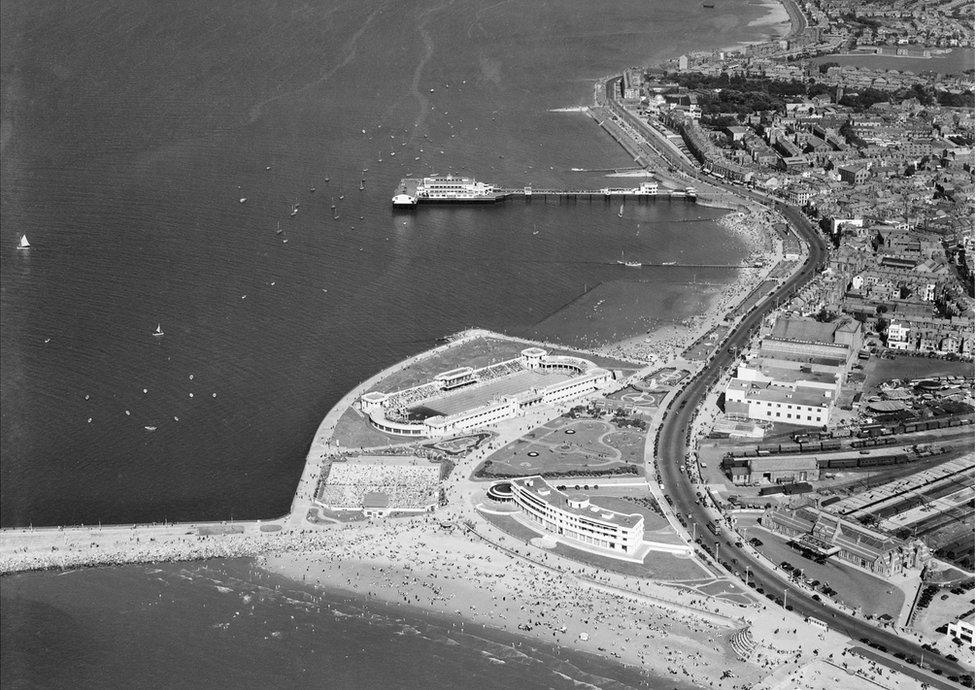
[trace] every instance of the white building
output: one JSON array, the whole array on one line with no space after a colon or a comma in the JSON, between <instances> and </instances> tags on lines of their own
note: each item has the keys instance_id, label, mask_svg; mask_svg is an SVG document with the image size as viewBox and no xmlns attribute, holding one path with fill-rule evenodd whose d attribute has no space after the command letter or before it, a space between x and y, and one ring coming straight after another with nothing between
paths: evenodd
<instances>
[{"instance_id":1,"label":"white building","mask_svg":"<svg viewBox=\"0 0 976 690\"><path fill-rule=\"evenodd\" d=\"M443 436L474 428L481 428L518 415L525 409L542 404L555 404L590 394L604 388L613 381L613 373L584 358L549 354L543 348L531 347L522 350L520 357L475 370L467 367L456 369L436 375L432 381L412 388L390 393L370 391L360 397L360 408L374 427L386 433L407 436ZM461 389L472 401L469 407L447 414L437 414L421 419L413 419L409 413L426 403L435 404L449 394ZM524 390L512 392L510 383L500 386L507 391L499 396L497 385L526 372L538 372L542 374L559 374L552 383L534 387L528 384ZM477 402L482 392L484 402ZM546 376L535 376L545 382Z\"/></svg>"},{"instance_id":2,"label":"white building","mask_svg":"<svg viewBox=\"0 0 976 690\"><path fill-rule=\"evenodd\" d=\"M970 612L965 616L955 621L948 624L947 635L951 640L957 640L972 653L975 650L973 637L974 633L974 613Z\"/></svg>"},{"instance_id":3,"label":"white building","mask_svg":"<svg viewBox=\"0 0 976 690\"><path fill-rule=\"evenodd\" d=\"M909 349L909 336L910 328L903 322L892 320L887 328L887 346L893 349L905 350Z\"/></svg>"},{"instance_id":4,"label":"white building","mask_svg":"<svg viewBox=\"0 0 976 690\"><path fill-rule=\"evenodd\" d=\"M624 514L592 505L586 497L571 498L561 491L554 488L540 476L530 476L511 480L513 500L524 512L526 517L543 530L565 540L611 552L616 551L626 555L634 554L643 542L644 518L639 514Z\"/></svg>"},{"instance_id":5,"label":"white building","mask_svg":"<svg viewBox=\"0 0 976 690\"><path fill-rule=\"evenodd\" d=\"M726 388L726 414L747 417L745 418L805 426L822 427L828 423L832 399L830 390L806 386L784 387L762 382L733 378Z\"/></svg>"}]
</instances>

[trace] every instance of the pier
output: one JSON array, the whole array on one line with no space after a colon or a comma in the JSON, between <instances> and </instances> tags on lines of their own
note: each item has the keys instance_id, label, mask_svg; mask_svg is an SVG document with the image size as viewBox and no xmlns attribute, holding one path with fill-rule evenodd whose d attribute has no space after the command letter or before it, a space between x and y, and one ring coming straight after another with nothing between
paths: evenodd
<instances>
[{"instance_id":1,"label":"pier","mask_svg":"<svg viewBox=\"0 0 976 690\"><path fill-rule=\"evenodd\" d=\"M632 198L638 202L664 200L696 201L698 196L695 187L677 188L662 187L656 182L641 182L638 187L629 188L617 187L607 187L596 189L571 189L537 188L530 186L511 188L496 187L461 178L472 187L478 186L477 192L462 190L445 193L427 187L423 178L405 178L400 180L392 201L394 207L414 207L420 204L453 204L490 203L518 199L529 201L535 199L580 201L625 201Z\"/></svg>"},{"instance_id":2,"label":"pier","mask_svg":"<svg viewBox=\"0 0 976 690\"><path fill-rule=\"evenodd\" d=\"M535 198L551 198L576 200L580 199L593 200L621 200L634 199L639 201L654 200L669 200L673 199L693 201L697 199L697 193L693 188L679 189L657 188L655 184L655 189L645 191L640 188L605 188L593 190L583 189L571 189L567 190L526 187L513 189L499 189L495 192L504 199L515 198L522 198L528 200Z\"/></svg>"}]
</instances>

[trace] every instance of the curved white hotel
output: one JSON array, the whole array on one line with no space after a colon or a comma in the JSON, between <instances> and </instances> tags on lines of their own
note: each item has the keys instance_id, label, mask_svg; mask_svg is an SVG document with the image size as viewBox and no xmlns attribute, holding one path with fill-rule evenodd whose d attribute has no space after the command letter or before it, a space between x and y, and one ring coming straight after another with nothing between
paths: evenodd
<instances>
[{"instance_id":1,"label":"curved white hotel","mask_svg":"<svg viewBox=\"0 0 976 690\"><path fill-rule=\"evenodd\" d=\"M632 554L642 545L644 530L644 517L639 514L624 514L592 505L586 497L571 498L551 485L539 475L510 480L513 501L523 510L526 517L545 531L566 540L628 555Z\"/></svg>"},{"instance_id":2,"label":"curved white hotel","mask_svg":"<svg viewBox=\"0 0 976 690\"><path fill-rule=\"evenodd\" d=\"M440 436L489 425L519 415L523 410L537 405L558 403L585 395L601 389L614 380L612 373L583 358L552 355L542 348L530 347L522 351L520 357L477 369L463 367L438 374L430 382L392 393L368 392L360 396L360 408L374 427L387 433L406 436Z\"/></svg>"}]
</instances>

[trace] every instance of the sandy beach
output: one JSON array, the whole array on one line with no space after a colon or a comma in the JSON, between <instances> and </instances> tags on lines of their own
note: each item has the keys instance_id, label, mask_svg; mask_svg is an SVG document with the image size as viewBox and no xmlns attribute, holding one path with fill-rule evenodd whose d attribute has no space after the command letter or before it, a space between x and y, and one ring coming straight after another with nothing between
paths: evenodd
<instances>
[{"instance_id":1,"label":"sandy beach","mask_svg":"<svg viewBox=\"0 0 976 690\"><path fill-rule=\"evenodd\" d=\"M425 529L422 524L387 522L383 525L357 530L331 549L311 553L293 552L260 558L258 563L267 570L294 580L389 603L418 608L456 618L459 626L485 626L531 637L539 641L613 657L628 665L675 676L680 681L698 686L735 687L729 680L719 681L724 669L733 667L739 683L756 679L756 670L730 657L722 638L732 629L688 615L679 620L673 612L655 611L630 598L602 592L581 582L576 574L561 574L496 551L475 538Z\"/></svg>"},{"instance_id":2,"label":"sandy beach","mask_svg":"<svg viewBox=\"0 0 976 690\"><path fill-rule=\"evenodd\" d=\"M588 568L495 533L477 534L459 528L445 529L433 517L407 520L389 520L353 528L338 528L314 535L315 548L295 549L258 557L258 566L303 584L362 597L387 604L421 609L441 616L456 617L458 626L483 626L582 651L614 658L626 665L675 678L679 684L700 687L749 687L783 663L796 664L810 652L804 633L763 645L749 661L738 660L728 644L730 636L751 625L757 637L766 637L782 617L783 625L797 624L789 613L769 615L761 606L747 607L651 581ZM819 642L823 649L840 652L835 642Z\"/></svg>"},{"instance_id":3,"label":"sandy beach","mask_svg":"<svg viewBox=\"0 0 976 690\"><path fill-rule=\"evenodd\" d=\"M726 313L745 298L765 277L780 258L776 252L772 225L774 216L769 212L764 210L738 210L726 214L718 222L749 248L751 258L748 263L762 266L739 269L739 280L719 293L709 296L699 318L689 318L679 323L660 326L645 334L638 335L607 344L598 351L603 355L625 357L662 365L675 359L692 343L714 326L721 323Z\"/></svg>"}]
</instances>

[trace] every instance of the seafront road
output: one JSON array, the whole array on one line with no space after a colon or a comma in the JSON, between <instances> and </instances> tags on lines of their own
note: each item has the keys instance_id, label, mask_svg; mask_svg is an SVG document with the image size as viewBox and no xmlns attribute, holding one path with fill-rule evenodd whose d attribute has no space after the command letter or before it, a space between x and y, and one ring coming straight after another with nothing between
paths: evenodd
<instances>
[{"instance_id":1,"label":"seafront road","mask_svg":"<svg viewBox=\"0 0 976 690\"><path fill-rule=\"evenodd\" d=\"M715 382L732 362L731 350L741 351L762 320L780 301L788 298L811 279L822 266L826 255L826 245L818 231L798 209L778 202L774 205L809 247L809 254L801 269L761 302L733 330L704 369L677 395L672 398L664 421L658 432L658 473L666 495L671 496L676 510L695 526L698 534L710 534L706 527L714 518L699 501L690 479L680 468L687 451L686 432L692 425L696 410L702 403ZM759 560L747 550L734 545L740 538L720 520L718 537L720 558L745 582L748 568L749 582L769 592L781 593L797 613L823 620L832 628L854 639L868 639L884 646L891 652L920 658L925 653L918 644L812 599L809 592L783 582L766 562ZM962 675L967 672L956 663L928 654L927 665L948 675ZM952 688L957 686L936 676L924 674L926 681L936 687ZM728 190L767 205L770 201L744 189Z\"/></svg>"},{"instance_id":2,"label":"seafront road","mask_svg":"<svg viewBox=\"0 0 976 690\"><path fill-rule=\"evenodd\" d=\"M775 209L782 214L799 238L809 249L801 268L760 302L734 327L706 366L676 394L672 396L657 437L657 470L664 494L670 497L678 514L685 516L689 527L701 535L712 535L706 527L715 519L699 500L690 478L680 469L688 449L686 434L692 427L695 415L715 383L732 363L732 352L741 351L765 317L783 301L787 300L824 268L827 252L824 238L799 209L741 186L732 186L707 177L685 157L659 140L660 135L615 101L614 85L618 78L614 77L604 83L603 96L614 111L639 132L651 134L643 142L677 171L696 181L702 194L702 189L720 199L739 199ZM825 621L829 626L855 640L865 639L884 646L888 651L926 660L926 665L947 675L964 675L968 672L958 664L932 654L928 654L915 642L812 599L809 592L784 582L767 562L761 561L743 547L734 546L740 537L720 519L718 536L719 556L740 579L784 599L798 613ZM959 686L915 667L914 675L935 687L954 688ZM891 657L891 667L901 663Z\"/></svg>"}]
</instances>

